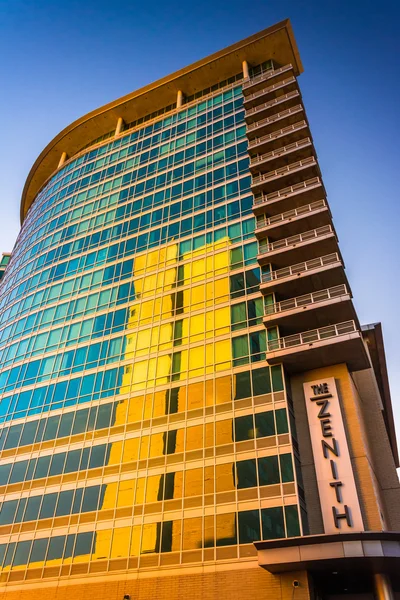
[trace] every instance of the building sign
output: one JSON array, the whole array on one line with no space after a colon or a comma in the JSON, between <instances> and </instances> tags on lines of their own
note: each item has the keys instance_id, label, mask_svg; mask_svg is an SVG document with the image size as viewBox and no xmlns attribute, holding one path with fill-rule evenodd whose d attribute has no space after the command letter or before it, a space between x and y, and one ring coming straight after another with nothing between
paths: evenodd
<instances>
[{"instance_id":1,"label":"building sign","mask_svg":"<svg viewBox=\"0 0 400 600\"><path fill-rule=\"evenodd\" d=\"M337 533L341 531L359 531L364 530L359 501L356 488L337 390L334 378L327 378L303 384L311 439L323 520L325 533Z\"/></svg>"}]
</instances>

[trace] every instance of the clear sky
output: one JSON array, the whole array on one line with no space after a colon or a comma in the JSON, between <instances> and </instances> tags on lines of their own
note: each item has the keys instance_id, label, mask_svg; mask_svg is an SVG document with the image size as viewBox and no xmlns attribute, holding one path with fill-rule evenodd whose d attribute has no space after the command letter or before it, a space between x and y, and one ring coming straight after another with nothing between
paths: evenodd
<instances>
[{"instance_id":1,"label":"clear sky","mask_svg":"<svg viewBox=\"0 0 400 600\"><path fill-rule=\"evenodd\" d=\"M31 166L45 145L64 127L87 112L287 17L291 19L305 70L300 79L303 95L356 305L362 324L382 320L397 429L400 437L400 320L397 312L400 302L399 266L400 262L400 204L398 178L400 171L399 149L400 139L400 41L398 29L400 6L399 0L275 0L205 0L198 2L128 0L71 0L64 2L45 0L0 0L0 107L1 129L0 160L0 251L11 251L19 229L19 205L22 188Z\"/></svg>"}]
</instances>

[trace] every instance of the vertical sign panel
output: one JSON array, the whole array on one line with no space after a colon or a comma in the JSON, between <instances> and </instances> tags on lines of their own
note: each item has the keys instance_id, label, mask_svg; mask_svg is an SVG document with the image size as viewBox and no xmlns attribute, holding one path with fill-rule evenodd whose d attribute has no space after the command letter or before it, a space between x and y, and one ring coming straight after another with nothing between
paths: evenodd
<instances>
[{"instance_id":1,"label":"vertical sign panel","mask_svg":"<svg viewBox=\"0 0 400 600\"><path fill-rule=\"evenodd\" d=\"M356 488L337 390L334 377L308 382L303 385L315 466L325 533L337 533L341 531L360 531L364 529L358 496Z\"/></svg>"}]
</instances>

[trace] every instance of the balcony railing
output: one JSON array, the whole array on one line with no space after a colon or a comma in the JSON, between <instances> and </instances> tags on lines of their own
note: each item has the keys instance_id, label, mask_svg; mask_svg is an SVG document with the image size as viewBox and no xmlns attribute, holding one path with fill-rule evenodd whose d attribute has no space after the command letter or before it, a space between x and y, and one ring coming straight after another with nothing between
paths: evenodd
<instances>
[{"instance_id":1,"label":"balcony railing","mask_svg":"<svg viewBox=\"0 0 400 600\"><path fill-rule=\"evenodd\" d=\"M260 163L279 157L284 154L292 152L303 148L312 145L311 139L308 137L301 140L271 151L267 153L257 155L250 160L250 166L255 166Z\"/></svg>"},{"instance_id":2,"label":"balcony railing","mask_svg":"<svg viewBox=\"0 0 400 600\"><path fill-rule=\"evenodd\" d=\"M317 164L315 157L311 156L304 159L279 168L264 174L261 174L255 177L253 177L252 186L256 186L263 183L289 174L310 166L316 166Z\"/></svg>"},{"instance_id":3,"label":"balcony railing","mask_svg":"<svg viewBox=\"0 0 400 600\"><path fill-rule=\"evenodd\" d=\"M277 113L266 118L247 125L247 131L249 132L260 127L268 125L285 118L303 111L303 106L300 104Z\"/></svg>"},{"instance_id":4,"label":"balcony railing","mask_svg":"<svg viewBox=\"0 0 400 600\"><path fill-rule=\"evenodd\" d=\"M355 322L352 320L341 323L327 326L317 329L268 341L267 350L268 352L272 352L282 350L326 340L340 336L357 332L358 330Z\"/></svg>"},{"instance_id":5,"label":"balcony railing","mask_svg":"<svg viewBox=\"0 0 400 600\"><path fill-rule=\"evenodd\" d=\"M296 79L293 75L272 85L255 92L244 97L244 101L245 103L267 94L271 93L296 81Z\"/></svg>"},{"instance_id":6,"label":"balcony railing","mask_svg":"<svg viewBox=\"0 0 400 600\"><path fill-rule=\"evenodd\" d=\"M322 185L319 177L315 177L308 180L294 184L293 186L286 187L280 190L266 194L262 194L255 196L254 201L254 205L259 205L277 200L277 199L284 198L290 195L309 190Z\"/></svg>"},{"instance_id":7,"label":"balcony railing","mask_svg":"<svg viewBox=\"0 0 400 600\"><path fill-rule=\"evenodd\" d=\"M298 90L294 90L286 94L273 99L269 101L246 110L246 117L250 116L259 112L263 110L266 110L276 105L281 103L299 96L300 94Z\"/></svg>"},{"instance_id":8,"label":"balcony railing","mask_svg":"<svg viewBox=\"0 0 400 600\"><path fill-rule=\"evenodd\" d=\"M338 253L332 253L321 257L314 258L304 262L299 263L266 273L262 273L262 283L269 283L270 281L277 280L293 276L297 276L303 273L316 270L333 264L341 262Z\"/></svg>"},{"instance_id":9,"label":"balcony railing","mask_svg":"<svg viewBox=\"0 0 400 600\"><path fill-rule=\"evenodd\" d=\"M271 252L280 249L287 248L294 245L333 233L331 225L327 225L299 234L286 238L281 239L271 243L259 243L259 254L263 254Z\"/></svg>"},{"instance_id":10,"label":"balcony railing","mask_svg":"<svg viewBox=\"0 0 400 600\"><path fill-rule=\"evenodd\" d=\"M302 215L305 215L324 208L328 206L325 200L322 199L306 205L304 205L299 207L270 217L262 216L257 218L256 230L265 228L271 225L280 223L286 221L286 220L295 218Z\"/></svg>"},{"instance_id":11,"label":"balcony railing","mask_svg":"<svg viewBox=\"0 0 400 600\"><path fill-rule=\"evenodd\" d=\"M268 70L256 76L251 78L247 81L244 82L242 86L243 90L247 89L254 85L258 83L272 78L280 74L288 71L294 68L289 64L274 70Z\"/></svg>"},{"instance_id":12,"label":"balcony railing","mask_svg":"<svg viewBox=\"0 0 400 600\"><path fill-rule=\"evenodd\" d=\"M265 305L264 315L267 316L282 312L291 310L309 305L316 304L332 299L337 298L341 296L348 295L348 291L345 283L337 286L296 297L281 301L273 304Z\"/></svg>"},{"instance_id":13,"label":"balcony railing","mask_svg":"<svg viewBox=\"0 0 400 600\"><path fill-rule=\"evenodd\" d=\"M273 140L295 132L309 126L305 120L302 120L296 123L285 127L266 135L259 137L254 138L253 140L249 140L248 147L250 149L256 146Z\"/></svg>"}]
</instances>

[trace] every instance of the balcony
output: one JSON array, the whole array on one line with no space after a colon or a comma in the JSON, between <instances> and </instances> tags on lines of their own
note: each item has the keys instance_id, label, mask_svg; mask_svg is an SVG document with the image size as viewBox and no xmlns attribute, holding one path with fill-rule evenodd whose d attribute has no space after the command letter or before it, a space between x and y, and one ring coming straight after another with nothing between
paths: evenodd
<instances>
[{"instance_id":1,"label":"balcony","mask_svg":"<svg viewBox=\"0 0 400 600\"><path fill-rule=\"evenodd\" d=\"M361 334L354 320L348 321L280 338L268 342L266 357L270 365L282 363L289 372L300 372L341 363L347 363L350 371L356 371L369 368L370 364Z\"/></svg>"},{"instance_id":2,"label":"balcony","mask_svg":"<svg viewBox=\"0 0 400 600\"><path fill-rule=\"evenodd\" d=\"M279 325L281 334L286 330L291 333L298 331L304 331L316 326L325 326L333 322L339 322L352 320L357 321L356 314L351 299L351 295L346 285L342 284L336 286L266 305L265 310L264 322L266 326Z\"/></svg>"},{"instance_id":3,"label":"balcony","mask_svg":"<svg viewBox=\"0 0 400 600\"><path fill-rule=\"evenodd\" d=\"M331 215L326 200L322 199L309 204L303 205L285 212L269 217L262 215L258 216L255 232L256 237L263 238L267 235L273 233L275 237L280 238L285 235L292 235L300 233L305 230L318 228L331 223Z\"/></svg>"},{"instance_id":4,"label":"balcony","mask_svg":"<svg viewBox=\"0 0 400 600\"><path fill-rule=\"evenodd\" d=\"M318 176L320 173L317 161L314 156L310 156L290 164L257 176L253 178L251 186L253 193L256 193L262 191L269 193L279 190L282 186L282 180L289 179L290 177L290 185L295 185L304 181L306 177L309 179Z\"/></svg>"},{"instance_id":5,"label":"balcony","mask_svg":"<svg viewBox=\"0 0 400 600\"><path fill-rule=\"evenodd\" d=\"M293 66L290 64L284 66L277 69L271 69L264 72L243 82L242 87L244 95L247 95L246 92L254 93L254 92L259 90L263 85L265 81L268 81L274 78L279 78L279 82L284 78L284 74L292 70L293 70Z\"/></svg>"},{"instance_id":6,"label":"balcony","mask_svg":"<svg viewBox=\"0 0 400 600\"><path fill-rule=\"evenodd\" d=\"M307 137L300 140L278 148L263 154L258 154L250 159L250 170L253 172L261 172L271 170L271 163L277 168L286 165L286 162L291 155L296 154L299 160L306 158L312 155L313 151L313 146L311 138Z\"/></svg>"},{"instance_id":7,"label":"balcony","mask_svg":"<svg viewBox=\"0 0 400 600\"><path fill-rule=\"evenodd\" d=\"M267 295L273 292L279 293L288 297L313 291L315 291L342 284L347 284L347 279L344 270L344 265L339 253L336 252L292 265L263 274L260 286L260 291Z\"/></svg>"},{"instance_id":8,"label":"balcony","mask_svg":"<svg viewBox=\"0 0 400 600\"><path fill-rule=\"evenodd\" d=\"M274 131L272 133L249 140L248 145L248 151L250 155L256 153L258 154L268 150L268 151L279 148L290 143L298 141L308 134L309 134L308 123L304 120L300 120L293 124Z\"/></svg>"},{"instance_id":9,"label":"balcony","mask_svg":"<svg viewBox=\"0 0 400 600\"><path fill-rule=\"evenodd\" d=\"M271 85L264 87L258 91L244 96L243 102L246 109L250 108L257 104L261 98L266 98L272 94L276 94L280 90L286 88L285 93L294 90L292 89L297 89L297 84L296 79L293 75L275 83Z\"/></svg>"},{"instance_id":10,"label":"balcony","mask_svg":"<svg viewBox=\"0 0 400 600\"><path fill-rule=\"evenodd\" d=\"M267 194L263 193L257 194L254 199L253 210L254 214L258 215L267 211L271 214L278 214L286 210L300 206L307 200L311 203L322 198L320 197L326 195L323 185L319 177L315 177Z\"/></svg>"},{"instance_id":11,"label":"balcony","mask_svg":"<svg viewBox=\"0 0 400 600\"><path fill-rule=\"evenodd\" d=\"M273 242L259 242L259 252L257 259L260 264L272 263L278 267L283 266L288 263L288 259L297 261L304 257L308 259L315 258L319 256L337 252L338 248L336 236L334 231L331 225L327 225L292 236L287 238L279 239Z\"/></svg>"},{"instance_id":12,"label":"balcony","mask_svg":"<svg viewBox=\"0 0 400 600\"><path fill-rule=\"evenodd\" d=\"M296 89L284 94L246 110L245 117L247 123L250 124L257 120L267 116L268 112L278 106L281 112L294 106L297 100L298 103L300 97L300 91Z\"/></svg>"},{"instance_id":13,"label":"balcony","mask_svg":"<svg viewBox=\"0 0 400 600\"><path fill-rule=\"evenodd\" d=\"M247 125L247 136L250 141L253 138L265 135L269 133L275 128L277 123L284 121L285 126L294 125L304 114L304 109L301 103L292 107L276 113L268 117Z\"/></svg>"}]
</instances>

